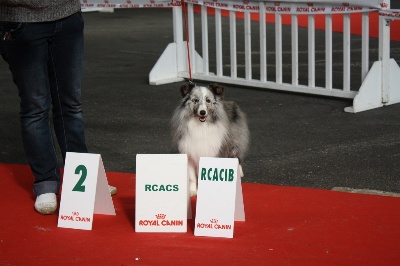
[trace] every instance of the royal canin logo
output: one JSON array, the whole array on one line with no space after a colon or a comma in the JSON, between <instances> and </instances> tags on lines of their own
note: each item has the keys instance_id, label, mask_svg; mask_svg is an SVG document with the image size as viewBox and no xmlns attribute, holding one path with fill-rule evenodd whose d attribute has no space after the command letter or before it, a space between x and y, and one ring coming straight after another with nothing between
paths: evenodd
<instances>
[{"instance_id":1,"label":"royal canin logo","mask_svg":"<svg viewBox=\"0 0 400 266\"><path fill-rule=\"evenodd\" d=\"M88 3L88 1L86 0L81 1L83 2L82 6L87 7L92 7L95 5L92 3Z\"/></svg>"},{"instance_id":2,"label":"royal canin logo","mask_svg":"<svg viewBox=\"0 0 400 266\"><path fill-rule=\"evenodd\" d=\"M150 3L154 4L155 2L155 0L150 0Z\"/></svg>"},{"instance_id":3,"label":"royal canin logo","mask_svg":"<svg viewBox=\"0 0 400 266\"><path fill-rule=\"evenodd\" d=\"M218 0L213 0L213 2L218 2Z\"/></svg>"},{"instance_id":4,"label":"royal canin logo","mask_svg":"<svg viewBox=\"0 0 400 266\"><path fill-rule=\"evenodd\" d=\"M280 6L280 2L274 2L275 7L276 6Z\"/></svg>"},{"instance_id":5,"label":"royal canin logo","mask_svg":"<svg viewBox=\"0 0 400 266\"><path fill-rule=\"evenodd\" d=\"M347 7L351 5L347 2L344 2L343 1L342 6Z\"/></svg>"},{"instance_id":6,"label":"royal canin logo","mask_svg":"<svg viewBox=\"0 0 400 266\"><path fill-rule=\"evenodd\" d=\"M249 3L249 1L243 1L244 6L245 5L248 5Z\"/></svg>"},{"instance_id":7,"label":"royal canin logo","mask_svg":"<svg viewBox=\"0 0 400 266\"><path fill-rule=\"evenodd\" d=\"M166 217L166 215L164 214L157 214L155 215L156 219L165 219Z\"/></svg>"},{"instance_id":8,"label":"royal canin logo","mask_svg":"<svg viewBox=\"0 0 400 266\"><path fill-rule=\"evenodd\" d=\"M171 1L170 5L173 6L181 6L181 1L175 0L171 0Z\"/></svg>"},{"instance_id":9,"label":"royal canin logo","mask_svg":"<svg viewBox=\"0 0 400 266\"><path fill-rule=\"evenodd\" d=\"M132 3L131 0L127 0L126 2L127 4L131 4Z\"/></svg>"},{"instance_id":10,"label":"royal canin logo","mask_svg":"<svg viewBox=\"0 0 400 266\"><path fill-rule=\"evenodd\" d=\"M110 2L108 0L104 0L104 3L108 4Z\"/></svg>"},{"instance_id":11,"label":"royal canin logo","mask_svg":"<svg viewBox=\"0 0 400 266\"><path fill-rule=\"evenodd\" d=\"M314 6L314 3L307 3L307 6L312 7Z\"/></svg>"},{"instance_id":12,"label":"royal canin logo","mask_svg":"<svg viewBox=\"0 0 400 266\"><path fill-rule=\"evenodd\" d=\"M167 215L165 214L159 213L161 214L155 214L155 218L157 219L151 220L146 220L148 219L143 220L139 220L139 226L150 227L179 227L184 226L184 224L183 220L169 220L165 219Z\"/></svg>"},{"instance_id":13,"label":"royal canin logo","mask_svg":"<svg viewBox=\"0 0 400 266\"><path fill-rule=\"evenodd\" d=\"M388 4L386 3L382 3L380 4L381 8L388 8Z\"/></svg>"},{"instance_id":14,"label":"royal canin logo","mask_svg":"<svg viewBox=\"0 0 400 266\"><path fill-rule=\"evenodd\" d=\"M208 223L198 223L196 224L196 228L206 229L221 230L230 230L232 229L232 225L226 224L219 224L218 221L219 223L218 219L210 219L210 222Z\"/></svg>"},{"instance_id":15,"label":"royal canin logo","mask_svg":"<svg viewBox=\"0 0 400 266\"><path fill-rule=\"evenodd\" d=\"M79 213L74 211L73 213L72 211L72 215L60 215L60 219L63 220L75 222L89 222L90 224L91 218L87 217L80 216Z\"/></svg>"}]
</instances>

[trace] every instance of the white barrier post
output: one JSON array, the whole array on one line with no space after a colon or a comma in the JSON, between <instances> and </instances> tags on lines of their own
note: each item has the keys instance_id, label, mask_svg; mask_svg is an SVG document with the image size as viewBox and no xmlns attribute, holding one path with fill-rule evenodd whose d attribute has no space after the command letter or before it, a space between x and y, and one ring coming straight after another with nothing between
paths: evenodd
<instances>
[{"instance_id":1,"label":"white barrier post","mask_svg":"<svg viewBox=\"0 0 400 266\"><path fill-rule=\"evenodd\" d=\"M325 78L325 85L326 89L331 90L333 87L333 23L332 14L327 14L325 20L325 59L326 63Z\"/></svg>"},{"instance_id":2,"label":"white barrier post","mask_svg":"<svg viewBox=\"0 0 400 266\"><path fill-rule=\"evenodd\" d=\"M265 82L267 81L267 43L266 24L265 20L266 16L264 1L259 3L260 13L259 20L260 26L259 24L260 40L260 81Z\"/></svg>"},{"instance_id":3,"label":"white barrier post","mask_svg":"<svg viewBox=\"0 0 400 266\"><path fill-rule=\"evenodd\" d=\"M208 28L207 11L207 7L203 6L201 8L201 15L202 35L202 45L203 65L203 70L202 68L203 74L208 75L209 73L209 63L208 44Z\"/></svg>"},{"instance_id":4,"label":"white barrier post","mask_svg":"<svg viewBox=\"0 0 400 266\"><path fill-rule=\"evenodd\" d=\"M276 67L275 65L276 71L276 83L281 84L283 79L282 62L283 62L282 55L283 50L282 49L282 15L280 14L276 14L275 17L275 54L276 56L275 61Z\"/></svg>"},{"instance_id":5,"label":"white barrier post","mask_svg":"<svg viewBox=\"0 0 400 266\"><path fill-rule=\"evenodd\" d=\"M229 15L230 33L230 60L231 68L230 72L231 74L231 78L237 78L237 52L236 37L237 39L236 32L236 14L234 11L230 11Z\"/></svg>"},{"instance_id":6,"label":"white barrier post","mask_svg":"<svg viewBox=\"0 0 400 266\"><path fill-rule=\"evenodd\" d=\"M184 59L184 50L183 35L182 24L183 26L182 17L182 7L180 6L172 7L173 11L173 20L174 42L169 44L164 51L152 69L149 74L149 83L152 85L159 85L169 83L178 82L183 80L183 78L179 76L179 72L187 69L186 61Z\"/></svg>"},{"instance_id":7,"label":"white barrier post","mask_svg":"<svg viewBox=\"0 0 400 266\"><path fill-rule=\"evenodd\" d=\"M363 81L366 77L368 73L369 69L369 13L363 13L362 16L362 61L361 80Z\"/></svg>"},{"instance_id":8,"label":"white barrier post","mask_svg":"<svg viewBox=\"0 0 400 266\"><path fill-rule=\"evenodd\" d=\"M185 77L187 77L186 73L188 73L188 53L186 41L183 41L183 32L184 24L182 18L182 5L172 7L173 13L174 42L169 44L162 54L149 74L149 84L154 85L158 85L183 81ZM192 9L188 11L190 15L188 24L190 36L189 45L190 43L189 53L192 63L191 68L193 72L199 72L202 67L203 61L199 54L195 51L194 46L193 13Z\"/></svg>"},{"instance_id":9,"label":"white barrier post","mask_svg":"<svg viewBox=\"0 0 400 266\"><path fill-rule=\"evenodd\" d=\"M390 76L390 61L389 63L390 55L390 20L383 18L385 17L379 17L379 47L380 45L379 54L379 58L382 62L382 103L385 104L390 101L390 82L389 84ZM387 2L388 6L383 7L383 9L390 9L390 1Z\"/></svg>"}]
</instances>

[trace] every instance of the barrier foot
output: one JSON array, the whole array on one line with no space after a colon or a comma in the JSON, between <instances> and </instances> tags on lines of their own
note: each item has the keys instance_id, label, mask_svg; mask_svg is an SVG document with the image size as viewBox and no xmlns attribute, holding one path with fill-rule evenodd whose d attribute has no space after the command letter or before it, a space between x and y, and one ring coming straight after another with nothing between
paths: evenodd
<instances>
[{"instance_id":1,"label":"barrier foot","mask_svg":"<svg viewBox=\"0 0 400 266\"><path fill-rule=\"evenodd\" d=\"M177 43L170 43L166 48L150 72L149 77L149 85L158 85L170 83L177 82L184 80L182 77L178 77L177 51Z\"/></svg>"},{"instance_id":2,"label":"barrier foot","mask_svg":"<svg viewBox=\"0 0 400 266\"><path fill-rule=\"evenodd\" d=\"M355 113L359 112L373 109L397 103L400 103L400 68L394 59L390 59L389 90L388 94L389 98L388 102L384 103L382 101L382 61L376 61L371 68L360 89L358 93L355 97L353 101L353 106L344 108L345 112Z\"/></svg>"},{"instance_id":3,"label":"barrier foot","mask_svg":"<svg viewBox=\"0 0 400 266\"><path fill-rule=\"evenodd\" d=\"M150 72L149 77L149 85L158 85L171 83L175 82L179 82L184 80L184 78L189 78L187 57L186 48L186 42L181 42L178 46L175 42L169 44L164 51ZM194 73L202 73L203 60L201 56L195 51L195 62Z\"/></svg>"}]
</instances>

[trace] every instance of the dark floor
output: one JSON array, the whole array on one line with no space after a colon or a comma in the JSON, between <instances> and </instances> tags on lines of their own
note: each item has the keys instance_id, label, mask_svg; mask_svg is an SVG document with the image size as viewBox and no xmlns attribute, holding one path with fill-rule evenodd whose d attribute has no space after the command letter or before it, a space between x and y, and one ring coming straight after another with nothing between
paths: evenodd
<instances>
[{"instance_id":1,"label":"dark floor","mask_svg":"<svg viewBox=\"0 0 400 266\"><path fill-rule=\"evenodd\" d=\"M250 182L330 189L336 187L345 187L400 192L400 104L355 114L344 113L343 108L353 105L350 100L336 99L227 86L226 99L237 101L248 117L251 134L251 147L243 166L245 174L244 182ZM139 153L170 153L169 119L179 99L180 83L152 86L148 84L148 74L168 43L172 42L172 16L170 10L152 9L132 9L128 10L117 10L113 13L85 13L86 55L83 85L83 104L86 123L88 145L92 153L101 153L106 171L135 172L135 156ZM5 63L0 60L0 122L0 163L27 163L23 150L19 133L18 96ZM399 63L399 42L391 46L397 45L397 59Z\"/></svg>"}]
</instances>

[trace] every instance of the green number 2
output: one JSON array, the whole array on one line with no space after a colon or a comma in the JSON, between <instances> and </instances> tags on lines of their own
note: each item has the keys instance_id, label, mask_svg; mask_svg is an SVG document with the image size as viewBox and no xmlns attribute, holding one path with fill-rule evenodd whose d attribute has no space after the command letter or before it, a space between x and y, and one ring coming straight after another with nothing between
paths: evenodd
<instances>
[{"instance_id":1,"label":"green number 2","mask_svg":"<svg viewBox=\"0 0 400 266\"><path fill-rule=\"evenodd\" d=\"M81 176L75 186L72 191L85 192L85 185L83 185L84 182L87 176L87 168L83 165L79 165L75 170L75 174L77 174L81 173Z\"/></svg>"}]
</instances>

